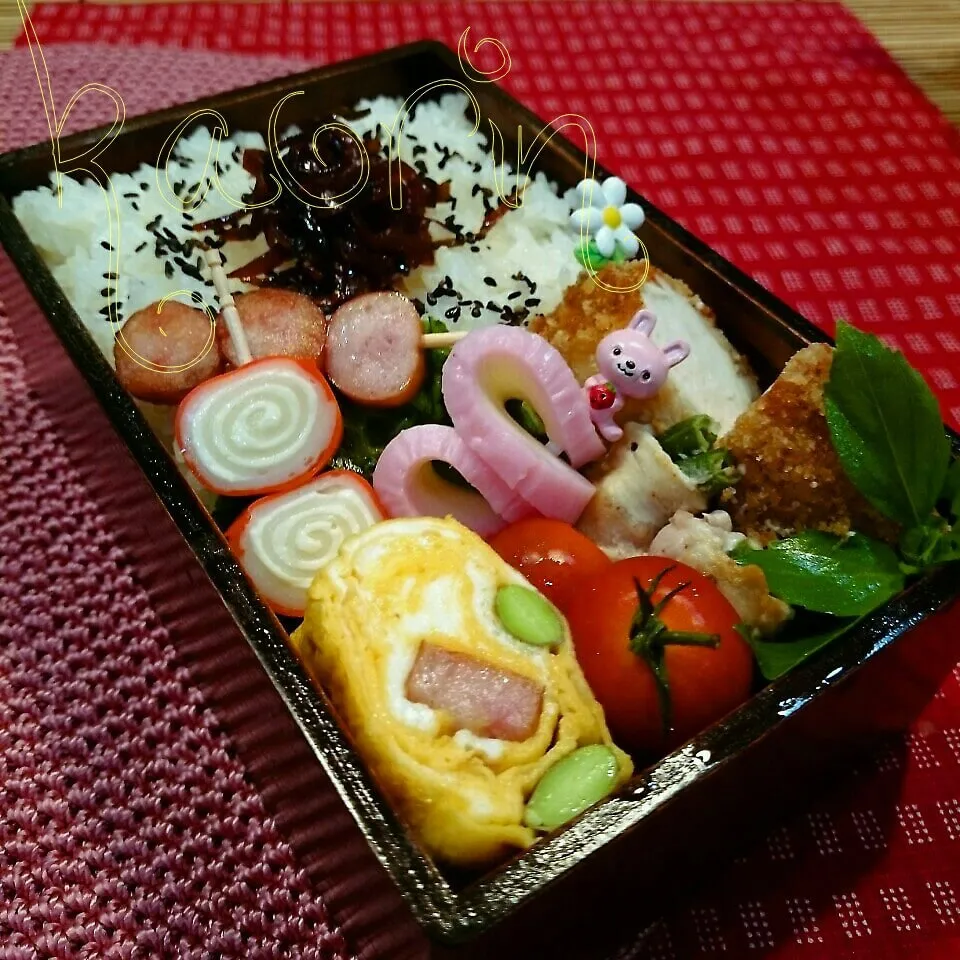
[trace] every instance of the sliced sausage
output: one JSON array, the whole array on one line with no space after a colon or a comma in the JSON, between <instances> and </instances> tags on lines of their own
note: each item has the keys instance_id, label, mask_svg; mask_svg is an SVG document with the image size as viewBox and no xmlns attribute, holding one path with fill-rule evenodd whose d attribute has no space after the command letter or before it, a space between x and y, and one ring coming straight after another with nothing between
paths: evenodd
<instances>
[{"instance_id":1,"label":"sliced sausage","mask_svg":"<svg viewBox=\"0 0 960 960\"><path fill-rule=\"evenodd\" d=\"M235 296L235 303L253 359L275 356L320 360L324 348L327 322L324 314L309 297L288 290L264 288ZM217 322L217 334L223 354L231 365L238 366L238 360L221 314Z\"/></svg>"},{"instance_id":2,"label":"sliced sausage","mask_svg":"<svg viewBox=\"0 0 960 960\"><path fill-rule=\"evenodd\" d=\"M326 369L329 378L344 395L361 404L387 407L398 406L412 399L422 385L426 371L421 340L423 330L417 310L409 300L397 293L381 292L359 296L340 306L332 316L327 336Z\"/></svg>"},{"instance_id":3,"label":"sliced sausage","mask_svg":"<svg viewBox=\"0 0 960 960\"><path fill-rule=\"evenodd\" d=\"M525 740L536 731L542 710L543 688L534 681L517 673L499 668L483 660L424 641L421 646L406 683L406 695L410 700L448 713L457 729L466 729L480 736L515 741Z\"/></svg>"},{"instance_id":4,"label":"sliced sausage","mask_svg":"<svg viewBox=\"0 0 960 960\"><path fill-rule=\"evenodd\" d=\"M132 395L143 400L164 404L176 404L193 388L221 371L223 359L215 339L210 318L204 311L169 299L158 314L158 302L131 315L123 325L114 341L114 360L119 381Z\"/></svg>"}]
</instances>

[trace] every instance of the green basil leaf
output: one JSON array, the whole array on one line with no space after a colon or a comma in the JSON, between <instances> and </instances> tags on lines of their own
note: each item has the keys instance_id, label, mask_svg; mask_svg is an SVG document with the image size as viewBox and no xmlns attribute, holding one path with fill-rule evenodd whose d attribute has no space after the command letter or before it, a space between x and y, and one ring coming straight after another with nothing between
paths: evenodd
<instances>
[{"instance_id":1,"label":"green basil leaf","mask_svg":"<svg viewBox=\"0 0 960 960\"><path fill-rule=\"evenodd\" d=\"M901 536L899 546L903 561L902 568L910 575L921 572L926 569L960 558L960 529L954 529L942 516L934 515L922 525L905 530Z\"/></svg>"},{"instance_id":2,"label":"green basil leaf","mask_svg":"<svg viewBox=\"0 0 960 960\"><path fill-rule=\"evenodd\" d=\"M919 374L899 352L887 348L879 339L840 322L837 328L837 345L825 394L825 410L832 441L846 474L862 494L884 515L907 526L919 526L932 511L943 487L951 451L935 396Z\"/></svg>"},{"instance_id":3,"label":"green basil leaf","mask_svg":"<svg viewBox=\"0 0 960 960\"><path fill-rule=\"evenodd\" d=\"M960 530L954 529L941 540L934 555L934 565L937 565L954 562L960 560Z\"/></svg>"},{"instance_id":4,"label":"green basil leaf","mask_svg":"<svg viewBox=\"0 0 960 960\"><path fill-rule=\"evenodd\" d=\"M849 631L864 618L856 617L831 621L826 624L804 629L798 620L797 628L790 630L791 635L802 634L797 640L762 641L755 632L748 629L738 629L750 646L753 652L762 675L769 681L776 680Z\"/></svg>"},{"instance_id":5,"label":"green basil leaf","mask_svg":"<svg viewBox=\"0 0 960 960\"><path fill-rule=\"evenodd\" d=\"M745 541L737 546L731 554L739 564L755 564L763 570L771 593L788 603L812 611L843 616L859 616L871 611L902 590L905 582L897 554L887 545L858 534L843 538L816 531L807 531L794 537L773 543L765 549L757 549Z\"/></svg>"},{"instance_id":6,"label":"green basil leaf","mask_svg":"<svg viewBox=\"0 0 960 960\"><path fill-rule=\"evenodd\" d=\"M941 499L945 501L952 517L956 523L960 523L960 459L954 459L949 468L946 481Z\"/></svg>"}]
</instances>

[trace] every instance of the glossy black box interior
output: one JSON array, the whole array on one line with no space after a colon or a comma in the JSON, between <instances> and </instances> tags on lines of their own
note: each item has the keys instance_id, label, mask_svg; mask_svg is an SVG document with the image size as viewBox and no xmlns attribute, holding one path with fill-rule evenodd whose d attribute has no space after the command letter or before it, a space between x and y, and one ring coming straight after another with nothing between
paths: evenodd
<instances>
[{"instance_id":1,"label":"glossy black box interior","mask_svg":"<svg viewBox=\"0 0 960 960\"><path fill-rule=\"evenodd\" d=\"M246 582L218 532L114 376L11 212L10 201L20 191L47 183L53 160L47 143L0 157L0 239L65 345L217 589L311 748L420 924L436 942L460 945L494 929L518 950L518 932L537 930L540 949L545 948L542 918L549 917L556 936L561 902L566 919L596 945L602 939L589 912L615 907L631 863L634 869L624 906L634 927L675 878L696 867L714 839L735 840L737 824L751 824L774 791L804 780L832 756L880 726L899 726L928 697L954 659L944 639L928 630L924 649L893 642L960 592L957 569L934 573L863 623L858 630L788 676L762 690L750 703L669 757L641 773L619 795L593 808L564 830L481 878L454 883L420 852L372 783L323 695L314 689L286 645L282 628ZM425 84L452 79L469 84L485 117L495 120L506 140L508 157L515 157L518 124L528 146L545 124L494 85L465 81L456 56L440 44L424 42L131 120L100 160L108 172L131 171L143 162L154 163L173 128L193 111L207 106L221 113L231 130L264 130L272 108L290 91L306 91L286 103L281 122L299 123L373 95L408 96ZM655 265L688 283L716 313L723 330L752 361L762 380L769 381L795 350L824 335L640 197L648 215L641 233ZM566 187L584 176L584 155L567 141L554 136L539 155L536 168ZM63 140L62 156L75 156L100 139L102 129ZM877 686L894 677L877 712ZM489 955L495 941L485 936L480 955ZM719 818L725 826L723 839L712 828ZM902 694L895 721L891 704ZM923 660L923 671L903 666Z\"/></svg>"}]
</instances>

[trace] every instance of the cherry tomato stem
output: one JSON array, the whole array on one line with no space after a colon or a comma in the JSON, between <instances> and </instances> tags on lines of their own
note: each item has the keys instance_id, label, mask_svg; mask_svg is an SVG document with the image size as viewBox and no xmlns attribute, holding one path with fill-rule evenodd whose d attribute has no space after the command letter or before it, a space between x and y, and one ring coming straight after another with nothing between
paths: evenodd
<instances>
[{"instance_id":1,"label":"cherry tomato stem","mask_svg":"<svg viewBox=\"0 0 960 960\"><path fill-rule=\"evenodd\" d=\"M740 618L712 581L687 566L665 558L639 557L613 563L609 569L586 578L567 612L578 658L586 678L603 708L614 739L620 746L638 753L662 752L681 743L743 702L749 694L753 675L753 659L748 647L736 630Z\"/></svg>"}]
</instances>

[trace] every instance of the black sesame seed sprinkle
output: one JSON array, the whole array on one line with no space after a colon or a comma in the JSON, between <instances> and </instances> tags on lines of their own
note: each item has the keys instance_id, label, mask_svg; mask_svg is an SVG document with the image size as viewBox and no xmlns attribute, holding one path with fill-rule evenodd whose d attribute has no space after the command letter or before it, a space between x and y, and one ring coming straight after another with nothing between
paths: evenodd
<instances>
[{"instance_id":1,"label":"black sesame seed sprinkle","mask_svg":"<svg viewBox=\"0 0 960 960\"><path fill-rule=\"evenodd\" d=\"M484 276L484 283L489 286L493 287L497 286L497 282L495 278L491 276Z\"/></svg>"},{"instance_id":2,"label":"black sesame seed sprinkle","mask_svg":"<svg viewBox=\"0 0 960 960\"><path fill-rule=\"evenodd\" d=\"M194 264L190 263L180 256L174 256L173 261L181 270L187 276L198 281L202 281L204 279L198 268Z\"/></svg>"}]
</instances>

